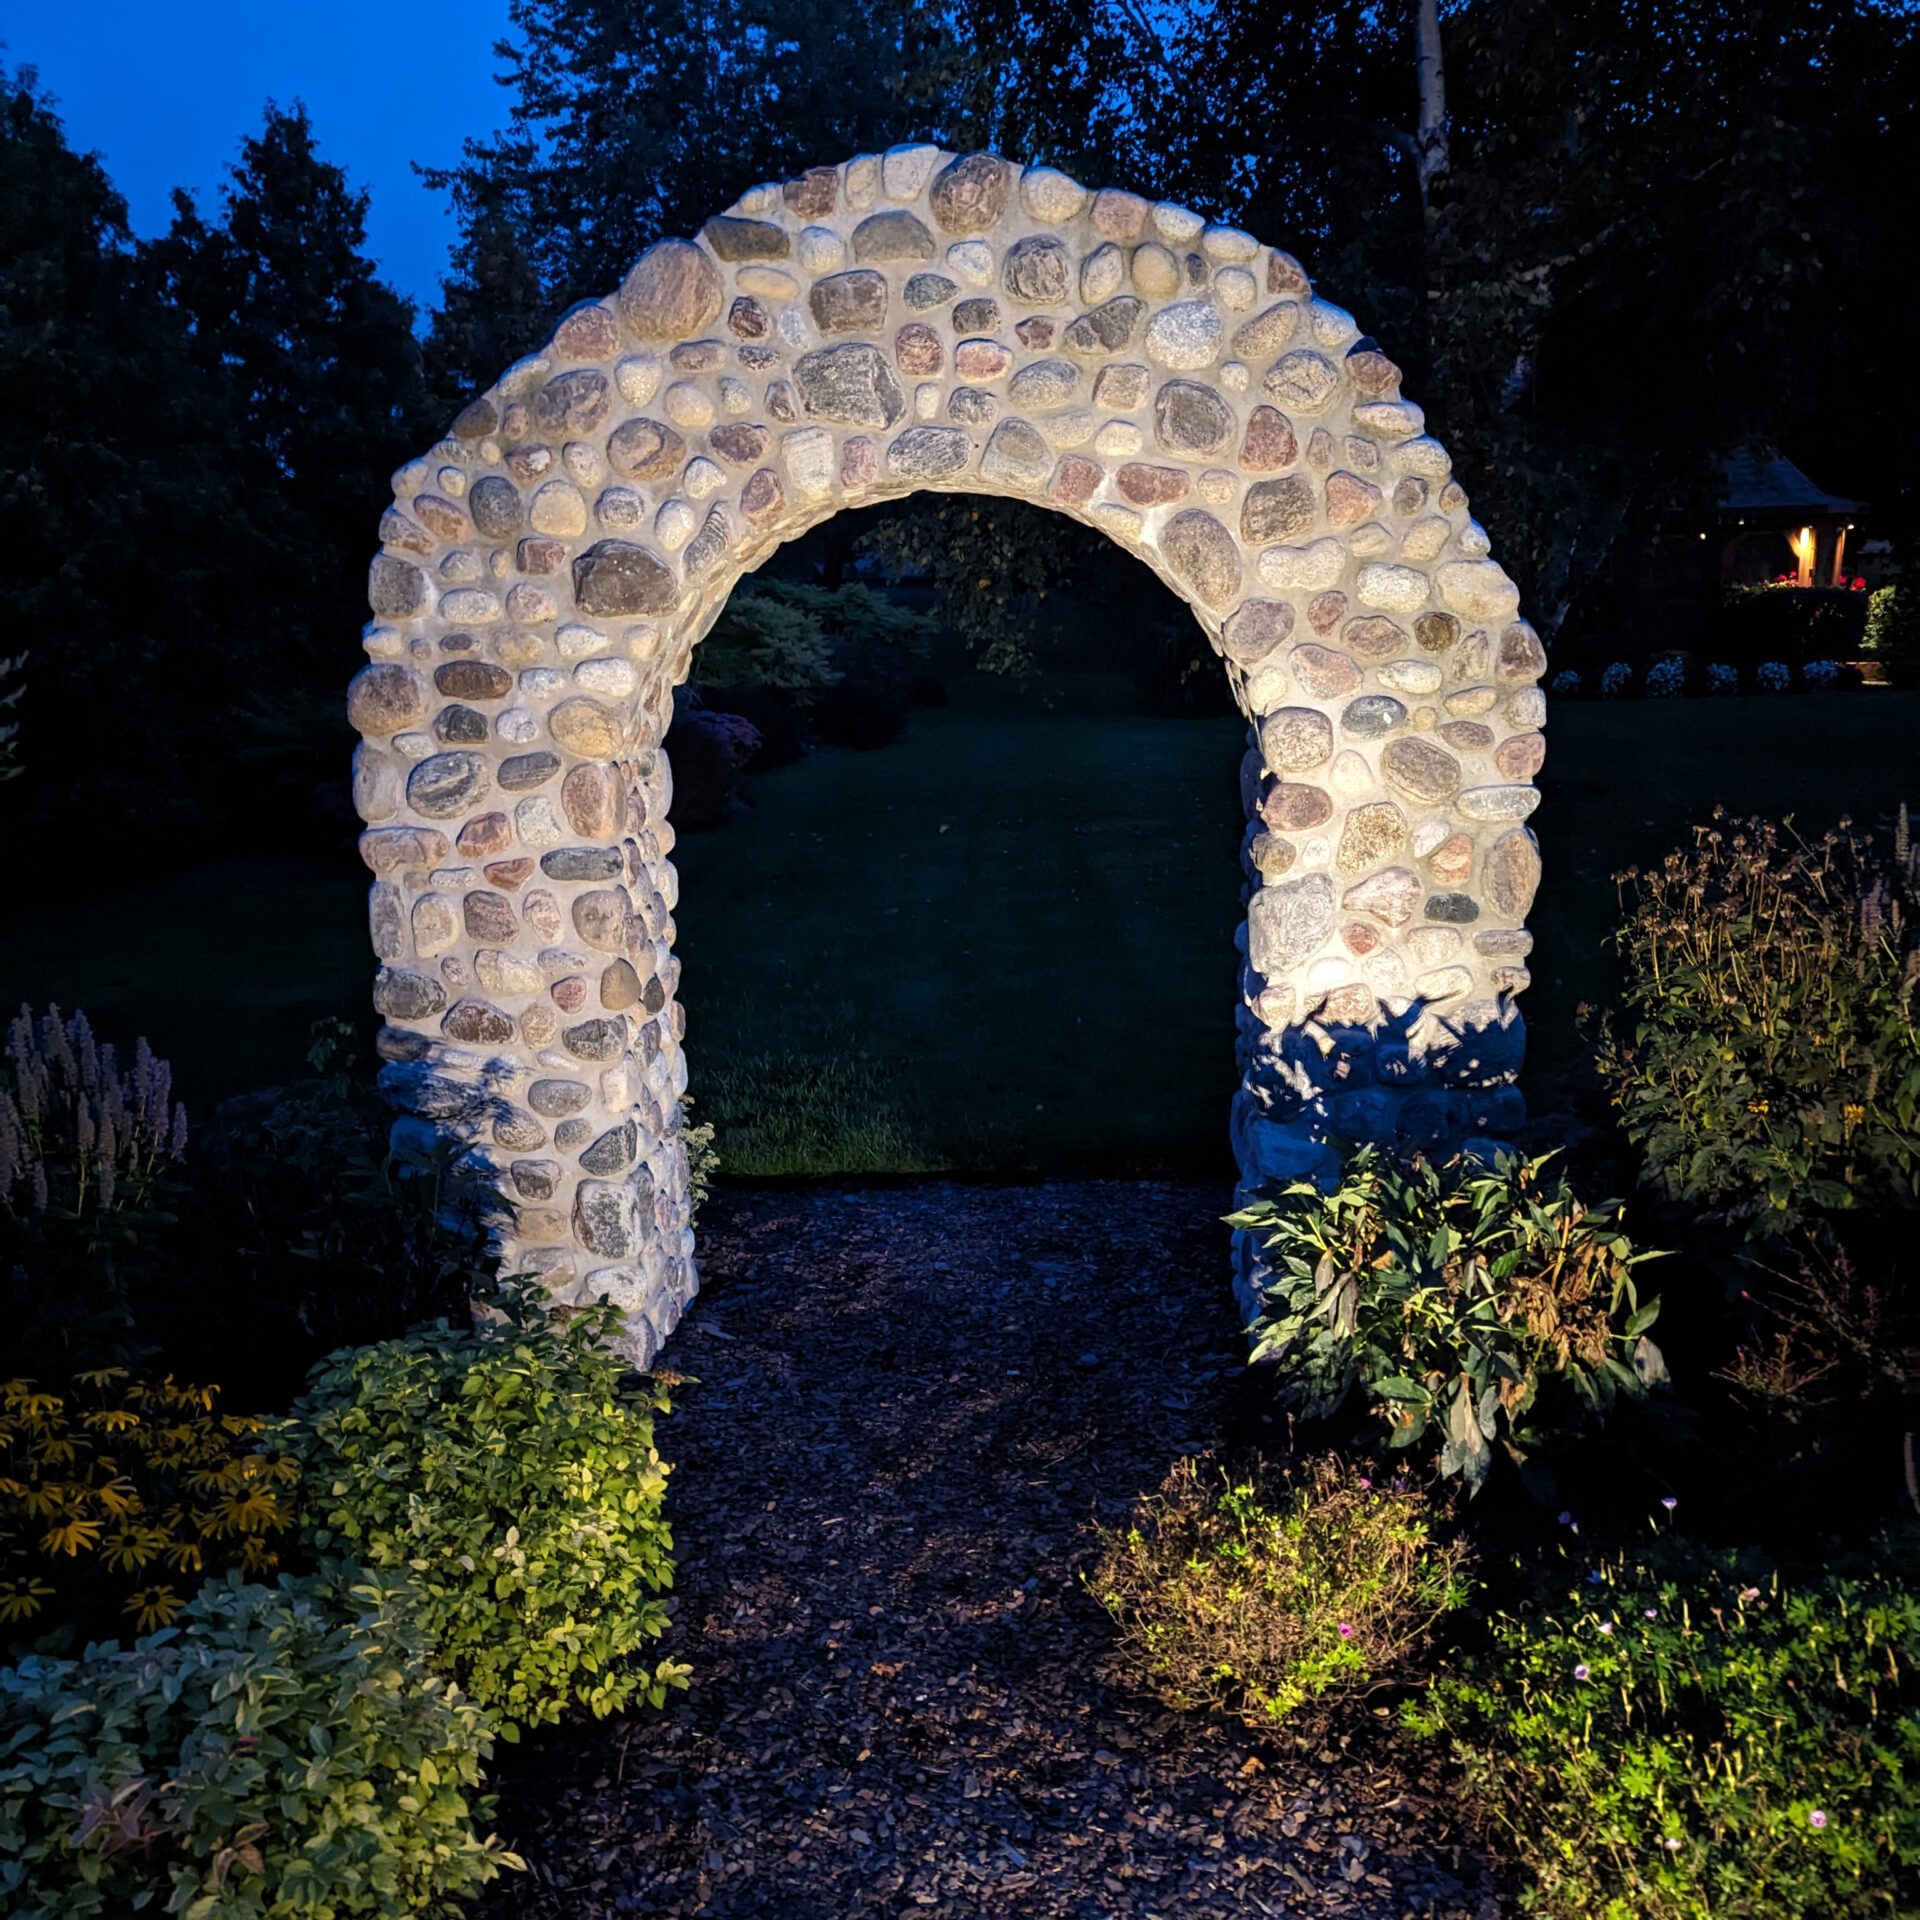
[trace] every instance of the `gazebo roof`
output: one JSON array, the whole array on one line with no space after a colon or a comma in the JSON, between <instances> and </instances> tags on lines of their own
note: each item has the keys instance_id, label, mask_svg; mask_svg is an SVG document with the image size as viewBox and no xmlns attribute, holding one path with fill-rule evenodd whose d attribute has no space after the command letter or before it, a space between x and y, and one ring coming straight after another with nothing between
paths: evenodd
<instances>
[{"instance_id":1,"label":"gazebo roof","mask_svg":"<svg viewBox=\"0 0 1920 1920\"><path fill-rule=\"evenodd\" d=\"M1726 482L1719 504L1723 512L1809 516L1845 515L1858 511L1865 503L1826 492L1784 455L1763 458L1743 450L1728 457L1724 463Z\"/></svg>"}]
</instances>

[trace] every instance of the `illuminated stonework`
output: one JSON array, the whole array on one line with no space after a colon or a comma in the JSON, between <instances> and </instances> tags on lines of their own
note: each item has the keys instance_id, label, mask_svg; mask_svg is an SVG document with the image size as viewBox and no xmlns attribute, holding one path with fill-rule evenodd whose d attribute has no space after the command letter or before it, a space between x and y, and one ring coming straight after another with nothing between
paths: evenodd
<instances>
[{"instance_id":1,"label":"illuminated stonework","mask_svg":"<svg viewBox=\"0 0 1920 1920\"><path fill-rule=\"evenodd\" d=\"M1527 915L1540 870L1528 819L1544 750L1543 651L1391 360L1281 252L1179 207L1080 186L1054 170L913 145L752 190L699 234L648 248L616 295L575 309L397 479L371 576L368 662L350 691L385 1060L404 1127L452 1129L487 1156L515 1210L501 1237L506 1271L537 1271L560 1304L606 1294L628 1311L633 1355L648 1360L696 1290L679 1101L685 1087L665 733L692 655L737 581L779 545L840 510L926 489L1016 496L1098 527L1168 581L1208 634L1249 723L1240 1065L1231 1131L1245 1186L1327 1169L1346 1140L1455 1141L1517 1122Z\"/></svg>"}]
</instances>

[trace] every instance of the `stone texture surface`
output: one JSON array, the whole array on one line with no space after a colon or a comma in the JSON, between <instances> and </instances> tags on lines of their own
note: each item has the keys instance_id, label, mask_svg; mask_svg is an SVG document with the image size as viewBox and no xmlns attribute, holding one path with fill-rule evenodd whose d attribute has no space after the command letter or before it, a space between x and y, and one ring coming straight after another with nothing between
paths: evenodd
<instances>
[{"instance_id":1,"label":"stone texture surface","mask_svg":"<svg viewBox=\"0 0 1920 1920\"><path fill-rule=\"evenodd\" d=\"M1346 1138L1456 1139L1475 1122L1446 1062L1458 1052L1489 1087L1512 1081L1539 851L1527 827L1545 751L1544 652L1391 359L1314 290L1299 261L1179 207L1111 189L1091 194L1060 172L913 144L751 191L698 235L648 247L612 299L581 304L400 477L369 577L368 663L348 690L379 1011L397 1099L447 1126L476 1082L494 1089L470 1135L519 1209L499 1248L564 1306L602 1294L627 1311L630 1353L647 1360L697 1287L678 1117L684 1087L666 733L675 685L737 576L823 515L929 485L1043 499L1120 539L1176 586L1217 648L1252 729L1246 766L1248 920L1233 1138L1247 1192L1264 1179L1323 1169ZM1349 1085L1321 1085L1299 1028L1334 1023Z\"/></svg>"}]
</instances>

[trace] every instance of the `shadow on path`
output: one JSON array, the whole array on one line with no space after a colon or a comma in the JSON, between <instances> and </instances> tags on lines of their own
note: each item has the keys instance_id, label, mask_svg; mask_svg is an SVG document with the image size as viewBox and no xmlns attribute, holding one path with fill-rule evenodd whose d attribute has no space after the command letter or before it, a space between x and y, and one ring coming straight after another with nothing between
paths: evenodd
<instances>
[{"instance_id":1,"label":"shadow on path","mask_svg":"<svg viewBox=\"0 0 1920 1920\"><path fill-rule=\"evenodd\" d=\"M702 1224L703 1292L663 1362L694 1378L661 1428L680 1563L671 1651L693 1666L693 1687L660 1713L551 1730L504 1755L499 1831L532 1865L491 1897L493 1916L708 1915L740 1920L842 1920L842 1916L1334 1916L1492 1920L1499 1910L1482 1863L1461 1845L1431 1780L1415 1778L1364 1707L1332 1748L1163 1711L1113 1676L1107 1622L1079 1585L1096 1517L1116 1517L1176 1456L1217 1442L1242 1351L1227 1281L1223 1188L1104 1182L715 1195Z\"/></svg>"}]
</instances>

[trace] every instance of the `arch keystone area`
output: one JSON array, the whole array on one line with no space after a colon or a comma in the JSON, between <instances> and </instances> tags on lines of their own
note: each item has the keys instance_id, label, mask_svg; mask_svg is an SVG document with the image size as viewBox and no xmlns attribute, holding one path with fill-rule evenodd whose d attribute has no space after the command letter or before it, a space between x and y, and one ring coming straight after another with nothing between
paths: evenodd
<instances>
[{"instance_id":1,"label":"arch keystone area","mask_svg":"<svg viewBox=\"0 0 1920 1920\"><path fill-rule=\"evenodd\" d=\"M647 1362L697 1289L679 1101L686 1085L665 736L675 688L738 579L785 542L838 511L927 488L1019 497L1098 527L1168 581L1206 631L1248 721L1239 1058L1230 1129L1244 1187L1329 1170L1343 1141L1445 1144L1515 1125L1537 848L1528 827L1543 750L1542 648L1394 365L1286 254L1171 204L1082 187L1055 170L914 145L751 190L692 239L657 242L609 299L578 307L398 475L370 578L369 659L349 693L382 1031L383 1080L413 1128L451 1130L487 1158L515 1209L502 1231L503 1270L537 1272L559 1305L605 1294L627 1311L632 1356Z\"/></svg>"}]
</instances>

